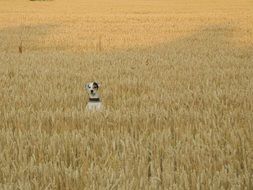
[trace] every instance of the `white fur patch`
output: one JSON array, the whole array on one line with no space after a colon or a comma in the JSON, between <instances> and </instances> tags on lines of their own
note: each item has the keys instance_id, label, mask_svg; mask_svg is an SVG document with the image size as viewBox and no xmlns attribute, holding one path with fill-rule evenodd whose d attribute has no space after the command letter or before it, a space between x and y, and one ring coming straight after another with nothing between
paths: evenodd
<instances>
[{"instance_id":1,"label":"white fur patch","mask_svg":"<svg viewBox=\"0 0 253 190\"><path fill-rule=\"evenodd\" d=\"M97 111L102 109L102 103L100 102L88 102L88 103L86 107L87 110L92 111Z\"/></svg>"}]
</instances>

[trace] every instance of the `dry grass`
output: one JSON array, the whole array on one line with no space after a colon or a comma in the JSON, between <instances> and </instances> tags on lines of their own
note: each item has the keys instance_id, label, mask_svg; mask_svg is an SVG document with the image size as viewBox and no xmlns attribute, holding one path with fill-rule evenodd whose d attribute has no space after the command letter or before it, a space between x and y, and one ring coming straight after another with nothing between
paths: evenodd
<instances>
[{"instance_id":1,"label":"dry grass","mask_svg":"<svg viewBox=\"0 0 253 190\"><path fill-rule=\"evenodd\" d=\"M61 0L36 2L21 0L6 1L2 0L0 4L0 169L0 189L173 189L237 189L253 189L253 12L253 1L226 0L216 1L206 0L174 1L115 0L101 1ZM93 114L85 112L87 96L83 88L84 82L97 80L102 83L101 93L106 110L101 113ZM22 55L20 51L20 43L22 47Z\"/></svg>"}]
</instances>

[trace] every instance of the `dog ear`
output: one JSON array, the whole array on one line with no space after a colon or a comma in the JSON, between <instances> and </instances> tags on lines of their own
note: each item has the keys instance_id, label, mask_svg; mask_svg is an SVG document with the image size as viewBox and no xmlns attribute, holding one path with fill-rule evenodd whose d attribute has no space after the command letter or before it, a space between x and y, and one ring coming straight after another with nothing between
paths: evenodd
<instances>
[{"instance_id":1,"label":"dog ear","mask_svg":"<svg viewBox=\"0 0 253 190\"><path fill-rule=\"evenodd\" d=\"M100 86L101 85L97 82L95 82L93 83L94 87L98 89Z\"/></svg>"}]
</instances>

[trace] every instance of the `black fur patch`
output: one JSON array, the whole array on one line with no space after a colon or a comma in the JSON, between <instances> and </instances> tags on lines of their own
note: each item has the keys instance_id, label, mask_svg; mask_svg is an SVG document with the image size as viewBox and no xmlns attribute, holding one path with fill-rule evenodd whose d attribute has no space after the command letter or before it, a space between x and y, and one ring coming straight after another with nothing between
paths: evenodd
<instances>
[{"instance_id":1,"label":"black fur patch","mask_svg":"<svg viewBox=\"0 0 253 190\"><path fill-rule=\"evenodd\" d=\"M93 88L98 89L98 84L95 82L93 82Z\"/></svg>"}]
</instances>

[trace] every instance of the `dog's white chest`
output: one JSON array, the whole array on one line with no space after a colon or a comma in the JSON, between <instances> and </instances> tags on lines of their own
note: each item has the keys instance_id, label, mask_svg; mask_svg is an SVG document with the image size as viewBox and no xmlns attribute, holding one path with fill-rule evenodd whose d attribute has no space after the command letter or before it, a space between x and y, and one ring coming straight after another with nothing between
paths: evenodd
<instances>
[{"instance_id":1,"label":"dog's white chest","mask_svg":"<svg viewBox=\"0 0 253 190\"><path fill-rule=\"evenodd\" d=\"M102 108L102 104L99 100L99 102L95 102L89 101L86 107L87 110L92 110L90 111L95 110L101 110Z\"/></svg>"}]
</instances>

